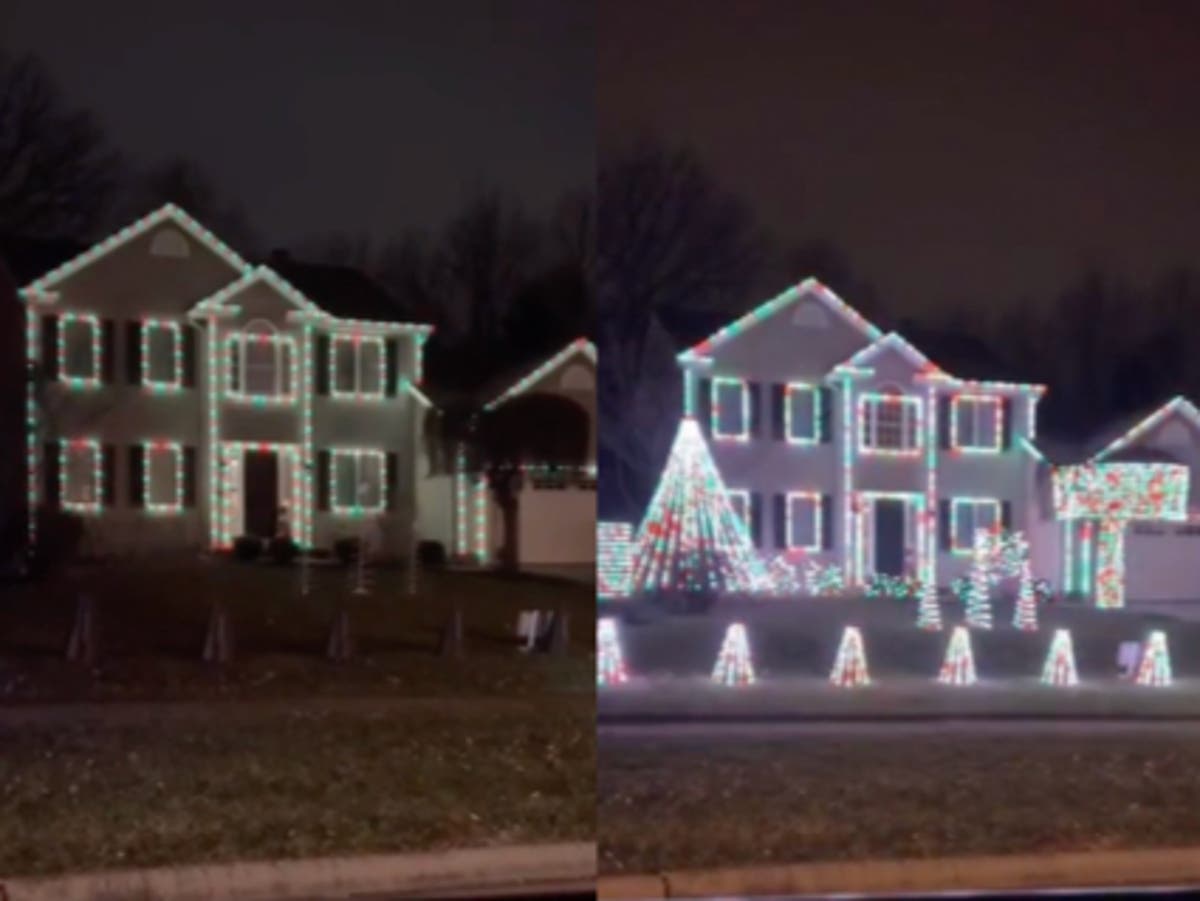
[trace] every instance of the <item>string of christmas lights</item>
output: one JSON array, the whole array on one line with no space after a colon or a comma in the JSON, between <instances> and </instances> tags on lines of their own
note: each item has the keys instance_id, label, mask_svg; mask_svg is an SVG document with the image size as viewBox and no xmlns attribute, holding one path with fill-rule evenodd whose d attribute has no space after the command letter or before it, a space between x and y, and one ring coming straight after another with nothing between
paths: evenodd
<instances>
[{"instance_id":1,"label":"string of christmas lights","mask_svg":"<svg viewBox=\"0 0 1200 901\"><path fill-rule=\"evenodd\" d=\"M967 598L966 620L969 627L986 630L993 628L988 559L988 539L986 530L978 529L975 535L975 549L970 578L970 587Z\"/></svg>"},{"instance_id":2,"label":"string of christmas lights","mask_svg":"<svg viewBox=\"0 0 1200 901\"><path fill-rule=\"evenodd\" d=\"M846 626L844 631L830 676L830 682L837 687L858 687L870 685L870 680L862 635L857 626Z\"/></svg>"},{"instance_id":3,"label":"string of christmas lights","mask_svg":"<svg viewBox=\"0 0 1200 901\"><path fill-rule=\"evenodd\" d=\"M1078 677L1075 664L1071 635L1068 629L1056 629L1044 666L1041 680L1043 684L1055 686L1074 686L1078 684Z\"/></svg>"},{"instance_id":4,"label":"string of christmas lights","mask_svg":"<svg viewBox=\"0 0 1200 901\"><path fill-rule=\"evenodd\" d=\"M1027 560L1022 567L1017 598L1014 610L1013 626L1023 631L1038 631L1037 598L1030 564Z\"/></svg>"},{"instance_id":5,"label":"string of christmas lights","mask_svg":"<svg viewBox=\"0 0 1200 901\"><path fill-rule=\"evenodd\" d=\"M623 660L615 619L606 617L599 620L597 626L597 683L601 686L619 685L628 681L628 676Z\"/></svg>"},{"instance_id":6,"label":"string of christmas lights","mask_svg":"<svg viewBox=\"0 0 1200 901\"><path fill-rule=\"evenodd\" d=\"M752 684L756 681L746 631L742 623L733 623L728 627L712 673L712 680L719 684L729 686L742 686Z\"/></svg>"},{"instance_id":7,"label":"string of christmas lights","mask_svg":"<svg viewBox=\"0 0 1200 901\"><path fill-rule=\"evenodd\" d=\"M1171 663L1165 633L1160 630L1152 631L1144 644L1135 681L1138 685L1154 687L1169 687L1173 680Z\"/></svg>"},{"instance_id":8,"label":"string of christmas lights","mask_svg":"<svg viewBox=\"0 0 1200 901\"><path fill-rule=\"evenodd\" d=\"M937 587L931 582L926 582L922 587L918 609L917 622L917 627L927 631L940 631L942 627L942 620Z\"/></svg>"},{"instance_id":9,"label":"string of christmas lights","mask_svg":"<svg viewBox=\"0 0 1200 901\"><path fill-rule=\"evenodd\" d=\"M938 678L938 683L956 686L968 686L976 684L976 673L969 630L962 626L956 626L953 631Z\"/></svg>"}]
</instances>

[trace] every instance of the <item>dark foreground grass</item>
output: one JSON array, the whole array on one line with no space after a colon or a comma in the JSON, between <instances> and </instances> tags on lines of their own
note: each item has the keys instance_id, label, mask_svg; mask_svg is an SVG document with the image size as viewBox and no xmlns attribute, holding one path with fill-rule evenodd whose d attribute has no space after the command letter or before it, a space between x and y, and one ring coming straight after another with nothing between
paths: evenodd
<instances>
[{"instance_id":1,"label":"dark foreground grass","mask_svg":"<svg viewBox=\"0 0 1200 901\"><path fill-rule=\"evenodd\" d=\"M668 742L634 745L602 742L598 815L601 871L641 872L772 863L1174 846L1200 842L1200 738L1143 736L1130 738L1097 735L1077 738L935 737L856 738L806 737L799 741L699 744Z\"/></svg>"},{"instance_id":2,"label":"dark foreground grass","mask_svg":"<svg viewBox=\"0 0 1200 901\"><path fill-rule=\"evenodd\" d=\"M335 710L240 709L240 705L199 705L166 721L153 714L58 722L8 722L0 731L0 877L84 870L227 860L434 849L508 843L592 839L595 827L595 743L592 715L567 704L543 701L534 710L455 711Z\"/></svg>"}]
</instances>

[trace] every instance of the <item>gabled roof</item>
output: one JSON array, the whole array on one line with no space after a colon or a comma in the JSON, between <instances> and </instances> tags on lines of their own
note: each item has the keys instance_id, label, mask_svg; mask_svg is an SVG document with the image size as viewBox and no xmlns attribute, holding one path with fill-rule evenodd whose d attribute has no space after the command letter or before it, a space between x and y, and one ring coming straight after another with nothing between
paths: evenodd
<instances>
[{"instance_id":1,"label":"gabled roof","mask_svg":"<svg viewBox=\"0 0 1200 901\"><path fill-rule=\"evenodd\" d=\"M814 278L808 278L714 333L678 356L679 361L697 360L706 357L711 351L750 328L770 318L782 310L806 297L813 297L823 303L830 311L860 332L869 341L873 342L883 337L883 332L830 290Z\"/></svg>"},{"instance_id":2,"label":"gabled roof","mask_svg":"<svg viewBox=\"0 0 1200 901\"><path fill-rule=\"evenodd\" d=\"M913 345L895 331L886 334L856 352L846 360L835 366L833 370L849 369L853 370L865 368L871 361L888 349L895 349L907 361L920 370L939 372L942 371Z\"/></svg>"},{"instance_id":3,"label":"gabled roof","mask_svg":"<svg viewBox=\"0 0 1200 901\"><path fill-rule=\"evenodd\" d=\"M582 355L594 364L597 360L595 344L585 338L579 338L572 342L514 383L492 400L484 405L483 410L489 411L515 396L519 395L546 375L576 355Z\"/></svg>"},{"instance_id":4,"label":"gabled roof","mask_svg":"<svg viewBox=\"0 0 1200 901\"><path fill-rule=\"evenodd\" d=\"M196 303L189 311L189 315L198 316L218 312L234 297L256 284L266 284L300 311L316 315L328 315L315 303L267 266L261 265L248 270L240 277L214 293Z\"/></svg>"},{"instance_id":5,"label":"gabled roof","mask_svg":"<svg viewBox=\"0 0 1200 901\"><path fill-rule=\"evenodd\" d=\"M1179 395L1159 407L1151 413L1135 421L1133 425L1106 444L1094 454L1093 459L1097 461L1110 457L1128 446L1172 414L1180 415L1190 422L1195 428L1200 429L1200 410L1188 399Z\"/></svg>"},{"instance_id":6,"label":"gabled roof","mask_svg":"<svg viewBox=\"0 0 1200 901\"><path fill-rule=\"evenodd\" d=\"M211 232L174 204L167 204L95 244L33 280L22 289L22 293L37 294L51 290L64 279L99 260L165 222L171 222L211 250L238 272L244 272L251 267L247 262Z\"/></svg>"}]
</instances>

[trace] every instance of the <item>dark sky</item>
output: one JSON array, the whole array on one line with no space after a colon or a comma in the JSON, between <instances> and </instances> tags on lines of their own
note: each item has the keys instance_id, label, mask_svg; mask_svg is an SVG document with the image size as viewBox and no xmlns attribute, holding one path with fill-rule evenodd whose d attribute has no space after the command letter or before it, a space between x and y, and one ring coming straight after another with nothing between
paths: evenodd
<instances>
[{"instance_id":1,"label":"dark sky","mask_svg":"<svg viewBox=\"0 0 1200 901\"><path fill-rule=\"evenodd\" d=\"M901 313L966 299L973 305L1054 293L1094 260L1137 281L1184 262L1200 268L1200 3L1190 2L865 2L781 0L654 0L601 6L598 24L598 127L603 151L647 130L696 148L720 181L749 201L765 225L789 242L822 235L843 247L859 275L874 284L886 304Z\"/></svg>"},{"instance_id":2,"label":"dark sky","mask_svg":"<svg viewBox=\"0 0 1200 901\"><path fill-rule=\"evenodd\" d=\"M34 51L46 61L69 99L95 110L115 145L146 161L182 153L199 162L223 191L241 200L253 224L268 241L284 243L313 234L339 230L383 235L407 226L438 226L481 184L495 185L536 212L545 211L562 191L590 184L594 166L594 16L590 4L548 0L401 2L394 0L204 0L195 3L127 0L88 4L58 0L4 0L0 5L0 44L12 54Z\"/></svg>"}]
</instances>

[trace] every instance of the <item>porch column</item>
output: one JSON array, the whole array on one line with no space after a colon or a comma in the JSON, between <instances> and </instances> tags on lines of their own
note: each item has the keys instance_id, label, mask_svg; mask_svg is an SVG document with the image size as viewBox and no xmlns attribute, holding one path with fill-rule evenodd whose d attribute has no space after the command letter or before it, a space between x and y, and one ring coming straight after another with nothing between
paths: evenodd
<instances>
[{"instance_id":1,"label":"porch column","mask_svg":"<svg viewBox=\"0 0 1200 901\"><path fill-rule=\"evenodd\" d=\"M1116 518L1108 518L1100 521L1097 533L1095 590L1097 607L1107 609L1120 608L1125 606L1124 545L1125 520Z\"/></svg>"}]
</instances>

